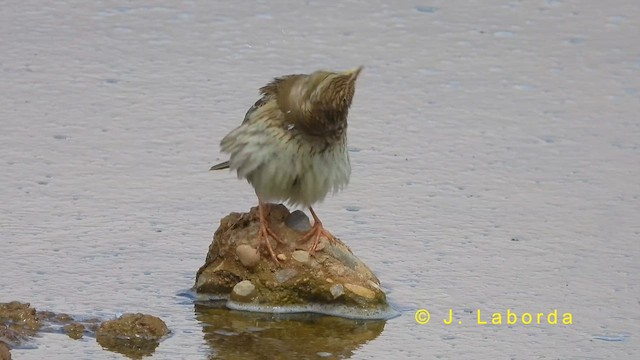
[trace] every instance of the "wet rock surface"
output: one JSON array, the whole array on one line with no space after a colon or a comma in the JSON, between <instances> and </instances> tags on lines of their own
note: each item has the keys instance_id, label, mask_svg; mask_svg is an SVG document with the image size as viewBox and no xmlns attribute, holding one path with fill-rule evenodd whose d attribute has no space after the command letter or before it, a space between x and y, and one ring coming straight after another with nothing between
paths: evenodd
<instances>
[{"instance_id":1,"label":"wet rock surface","mask_svg":"<svg viewBox=\"0 0 640 360\"><path fill-rule=\"evenodd\" d=\"M84 335L95 336L98 342L105 349L123 354L131 358L138 358L151 354L162 339L169 332L164 322L160 319L151 315L137 314L126 314L116 319L103 322L96 318L87 318L77 319L67 314L48 311L38 311L28 303L14 302L0 303L0 360L11 359L11 349L24 346L30 342L32 338L40 333L49 332L64 333L72 339L81 339Z\"/></svg>"},{"instance_id":2,"label":"wet rock surface","mask_svg":"<svg viewBox=\"0 0 640 360\"><path fill-rule=\"evenodd\" d=\"M393 311L388 305L378 279L368 267L352 253L350 249L338 239L335 243L323 238L315 254L308 254L311 241L304 243L297 242L309 227L309 221L300 210L290 214L285 205L269 205L268 220L271 228L282 239L283 244L270 239L278 260L276 264L263 247L261 255L257 251L257 235L259 224L257 207L246 213L232 213L222 219L209 248L205 263L197 273L195 287L200 299L228 299L227 308L261 312L314 312L354 318L387 318L393 315Z\"/></svg>"},{"instance_id":3,"label":"wet rock surface","mask_svg":"<svg viewBox=\"0 0 640 360\"><path fill-rule=\"evenodd\" d=\"M165 323L159 318L154 316L137 313L135 314L125 314L116 319L104 322L98 329L96 333L97 342L106 349L123 354L132 358L139 358L152 354L155 350L162 338L168 334L168 329Z\"/></svg>"}]
</instances>

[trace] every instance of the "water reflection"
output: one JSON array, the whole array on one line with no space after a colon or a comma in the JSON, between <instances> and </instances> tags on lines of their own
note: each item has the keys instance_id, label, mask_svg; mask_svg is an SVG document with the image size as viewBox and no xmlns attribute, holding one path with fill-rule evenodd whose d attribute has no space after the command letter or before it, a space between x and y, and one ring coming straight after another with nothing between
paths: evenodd
<instances>
[{"instance_id":1,"label":"water reflection","mask_svg":"<svg viewBox=\"0 0 640 360\"><path fill-rule=\"evenodd\" d=\"M234 311L221 307L195 304L196 317L203 327L204 339L211 348L211 359L276 359L309 358L343 359L351 357L356 349L379 336L383 332L386 320L353 320L314 314L274 314Z\"/></svg>"},{"instance_id":2,"label":"water reflection","mask_svg":"<svg viewBox=\"0 0 640 360\"><path fill-rule=\"evenodd\" d=\"M125 338L103 337L97 337L97 342L106 350L121 354L131 359L141 359L147 356L151 356L159 345L158 341L151 341L147 339L133 338Z\"/></svg>"}]
</instances>

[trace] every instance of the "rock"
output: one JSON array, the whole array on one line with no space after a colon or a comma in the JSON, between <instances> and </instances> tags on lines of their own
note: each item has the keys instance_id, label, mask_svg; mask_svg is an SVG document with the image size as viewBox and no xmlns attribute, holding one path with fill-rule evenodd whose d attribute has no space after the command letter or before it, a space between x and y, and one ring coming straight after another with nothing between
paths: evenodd
<instances>
[{"instance_id":1,"label":"rock","mask_svg":"<svg viewBox=\"0 0 640 360\"><path fill-rule=\"evenodd\" d=\"M40 328L41 324L35 308L30 307L30 303L22 303L15 301L7 303L0 303L0 324L4 324L10 329L14 331L22 337L34 336Z\"/></svg>"},{"instance_id":2,"label":"rock","mask_svg":"<svg viewBox=\"0 0 640 360\"><path fill-rule=\"evenodd\" d=\"M240 261L245 267L249 268L253 268L260 260L260 255L258 251L254 248L249 245L243 244L236 247L236 253Z\"/></svg>"},{"instance_id":3,"label":"rock","mask_svg":"<svg viewBox=\"0 0 640 360\"><path fill-rule=\"evenodd\" d=\"M161 338L167 335L169 331L165 323L160 319L154 316L139 313L133 314L129 313L123 315L119 318L107 321L101 324L96 333L96 340L105 349L123 354L129 357L138 357L147 356L153 353L158 345Z\"/></svg>"},{"instance_id":4,"label":"rock","mask_svg":"<svg viewBox=\"0 0 640 360\"><path fill-rule=\"evenodd\" d=\"M9 349L22 346L32 337L41 332L60 332L60 327L71 339L81 339L86 331L91 335L95 332L97 341L106 349L124 354L133 358L138 358L152 354L161 338L168 334L168 329L162 320L154 316L139 314L126 314L117 319L108 321L101 324L98 318L88 318L78 321L68 314L45 311L37 311L28 304L15 301L8 303L0 303L0 360L11 359Z\"/></svg>"},{"instance_id":5,"label":"rock","mask_svg":"<svg viewBox=\"0 0 640 360\"><path fill-rule=\"evenodd\" d=\"M46 321L57 324L68 324L73 322L74 320L70 315L63 313L57 313L50 311L38 311L37 314L38 318L42 321Z\"/></svg>"},{"instance_id":6,"label":"rock","mask_svg":"<svg viewBox=\"0 0 640 360\"><path fill-rule=\"evenodd\" d=\"M28 341L30 337L34 336L39 332L58 332L61 327L68 336L74 339L82 338L85 331L85 325L75 321L70 315L62 313L57 313L49 311L37 311L27 303L22 303L15 301L8 303L0 303L0 341L10 348L22 346ZM90 319L83 322L90 323L97 319Z\"/></svg>"},{"instance_id":7,"label":"rock","mask_svg":"<svg viewBox=\"0 0 640 360\"><path fill-rule=\"evenodd\" d=\"M229 299L226 303L228 308L266 312L315 312L355 318L388 318L397 314L387 304L385 295L379 286L380 282L370 269L360 260L339 239L334 243L323 239L314 255L310 256L307 250L300 250L299 238L311 227L298 227L301 215L290 214L284 205L269 205L268 220L271 228L283 242L270 241L279 260L275 263L263 245L257 263L247 266L238 255L257 247L257 233L259 228L258 209L253 207L249 213L232 213L222 219L207 253L205 264L198 270L194 287L200 299ZM307 249L312 244L310 240L303 248Z\"/></svg>"},{"instance_id":8,"label":"rock","mask_svg":"<svg viewBox=\"0 0 640 360\"><path fill-rule=\"evenodd\" d=\"M7 344L3 343L5 342L0 341L0 360L11 360L12 358L10 351L10 349Z\"/></svg>"},{"instance_id":9,"label":"rock","mask_svg":"<svg viewBox=\"0 0 640 360\"><path fill-rule=\"evenodd\" d=\"M75 323L66 324L63 328L64 332L71 338L75 340L81 339L82 338L84 334L85 328L82 324L73 322Z\"/></svg>"},{"instance_id":10,"label":"rock","mask_svg":"<svg viewBox=\"0 0 640 360\"><path fill-rule=\"evenodd\" d=\"M0 343L4 344L9 348L14 348L23 345L28 339L27 335L0 323Z\"/></svg>"},{"instance_id":11,"label":"rock","mask_svg":"<svg viewBox=\"0 0 640 360\"><path fill-rule=\"evenodd\" d=\"M6 303L0 303L0 360L11 359L10 349L24 345L28 341L30 337L35 336L42 326L37 314L36 309L31 307L29 303L23 303L16 301Z\"/></svg>"},{"instance_id":12,"label":"rock","mask_svg":"<svg viewBox=\"0 0 640 360\"><path fill-rule=\"evenodd\" d=\"M96 333L96 337L133 337L156 341L160 340L164 336L168 334L168 329L165 323L159 318L151 315L147 315L140 313L126 313L116 319L106 321L101 324Z\"/></svg>"}]
</instances>

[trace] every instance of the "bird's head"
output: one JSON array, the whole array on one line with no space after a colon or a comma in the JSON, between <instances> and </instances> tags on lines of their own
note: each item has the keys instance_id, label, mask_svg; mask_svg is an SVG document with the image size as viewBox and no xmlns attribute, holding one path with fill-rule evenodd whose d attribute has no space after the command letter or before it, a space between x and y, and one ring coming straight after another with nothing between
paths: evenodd
<instances>
[{"instance_id":1,"label":"bird's head","mask_svg":"<svg viewBox=\"0 0 640 360\"><path fill-rule=\"evenodd\" d=\"M353 99L355 92L355 84L358 76L364 67L360 67L344 72L335 72L317 71L311 74L307 80L309 95L309 100L312 106L324 109L338 111L348 111Z\"/></svg>"},{"instance_id":2,"label":"bird's head","mask_svg":"<svg viewBox=\"0 0 640 360\"><path fill-rule=\"evenodd\" d=\"M284 112L287 122L293 124L309 135L326 135L343 131L346 126L347 114L355 93L355 83L363 67L359 67L345 72L318 71L306 76L298 76L290 79L286 85L282 87L278 97L278 102Z\"/></svg>"}]
</instances>

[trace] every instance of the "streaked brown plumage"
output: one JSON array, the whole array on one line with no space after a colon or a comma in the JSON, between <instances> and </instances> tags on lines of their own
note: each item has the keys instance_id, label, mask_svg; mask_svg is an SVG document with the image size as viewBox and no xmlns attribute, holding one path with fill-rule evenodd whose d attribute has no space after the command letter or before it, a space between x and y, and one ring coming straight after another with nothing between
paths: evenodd
<instances>
[{"instance_id":1,"label":"streaked brown plumage","mask_svg":"<svg viewBox=\"0 0 640 360\"><path fill-rule=\"evenodd\" d=\"M331 241L335 238L323 226L311 206L315 203L323 200L329 192L337 192L348 184L350 171L346 134L348 113L355 91L355 83L362 67L344 72L317 71L309 75L299 74L277 78L259 90L263 96L246 113L243 123L224 137L221 143L221 150L230 155L230 160L214 166L210 170L229 168L236 171L239 178L245 178L254 188L259 200L260 227L258 245L265 244L273 259L277 261L274 251L268 240L269 236L279 241L278 236L267 226L265 201L286 201L292 205L301 205L309 208L314 219L314 226L300 241L314 240L309 252L314 253L323 234Z\"/></svg>"}]
</instances>

